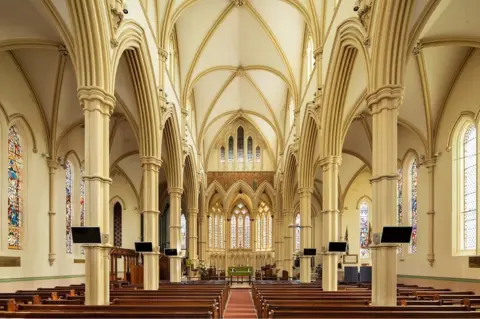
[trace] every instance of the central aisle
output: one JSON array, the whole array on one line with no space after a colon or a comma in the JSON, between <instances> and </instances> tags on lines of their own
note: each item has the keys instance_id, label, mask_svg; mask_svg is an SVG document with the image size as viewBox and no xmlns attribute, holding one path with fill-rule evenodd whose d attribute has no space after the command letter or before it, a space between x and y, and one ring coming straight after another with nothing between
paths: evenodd
<instances>
[{"instance_id":1,"label":"central aisle","mask_svg":"<svg viewBox=\"0 0 480 319\"><path fill-rule=\"evenodd\" d=\"M232 288L231 291L230 298L227 305L225 313L224 318L235 318L239 319L248 318L257 318L253 303L251 296L250 289Z\"/></svg>"}]
</instances>

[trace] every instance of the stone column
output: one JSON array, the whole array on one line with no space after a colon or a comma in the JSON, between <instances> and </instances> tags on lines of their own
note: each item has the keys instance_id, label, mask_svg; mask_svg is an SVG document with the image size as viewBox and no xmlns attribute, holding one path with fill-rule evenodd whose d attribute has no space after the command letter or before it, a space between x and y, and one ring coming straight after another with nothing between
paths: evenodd
<instances>
[{"instance_id":1,"label":"stone column","mask_svg":"<svg viewBox=\"0 0 480 319\"><path fill-rule=\"evenodd\" d=\"M55 260L55 218L56 214L55 209L55 173L59 166L58 162L54 160L48 159L47 163L49 170L49 209L48 213L49 221L49 253L48 258L50 266L52 266Z\"/></svg>"},{"instance_id":2,"label":"stone column","mask_svg":"<svg viewBox=\"0 0 480 319\"><path fill-rule=\"evenodd\" d=\"M159 284L159 249L158 245L159 231L158 229L159 225L158 217L159 219L159 172L161 165L161 160L153 157L142 157L141 161L143 172L143 188L142 199L144 234L144 242L152 242L153 252L149 253L144 253L144 290L158 290Z\"/></svg>"},{"instance_id":3,"label":"stone column","mask_svg":"<svg viewBox=\"0 0 480 319\"><path fill-rule=\"evenodd\" d=\"M281 216L277 216L276 221L276 227L275 232L276 230L275 236L277 244L275 249L276 263L276 268L279 269L277 276L280 277L283 269L283 259L284 246L283 229L283 225Z\"/></svg>"},{"instance_id":4,"label":"stone column","mask_svg":"<svg viewBox=\"0 0 480 319\"><path fill-rule=\"evenodd\" d=\"M255 217L250 219L251 223L250 227L251 233L251 239L252 247L251 245L252 253L252 257L253 263L252 261L253 272L253 276L255 276L256 266L256 257L257 259L256 252L256 248L257 240L256 236L257 236L256 221L258 222L256 217L257 215L258 213L255 209L252 215L252 216L256 216Z\"/></svg>"},{"instance_id":5,"label":"stone column","mask_svg":"<svg viewBox=\"0 0 480 319\"><path fill-rule=\"evenodd\" d=\"M288 270L289 277L292 277L293 273L292 271L293 263L293 236L294 228L290 228L289 225L293 223L293 209L284 209L284 266L284 270Z\"/></svg>"},{"instance_id":6,"label":"stone column","mask_svg":"<svg viewBox=\"0 0 480 319\"><path fill-rule=\"evenodd\" d=\"M197 224L198 208L189 208L188 211L188 232L189 238L188 236L189 245L188 250L189 248L189 258L194 269L197 265L198 264L197 245L197 238L198 240L197 231Z\"/></svg>"},{"instance_id":7,"label":"stone column","mask_svg":"<svg viewBox=\"0 0 480 319\"><path fill-rule=\"evenodd\" d=\"M317 257L316 255L315 265L318 265L321 261L321 255L320 255L322 248L322 246L327 245L322 242L323 227L322 229L322 214L321 212L317 212L315 216L315 245L314 245L317 251Z\"/></svg>"},{"instance_id":8,"label":"stone column","mask_svg":"<svg viewBox=\"0 0 480 319\"><path fill-rule=\"evenodd\" d=\"M115 102L115 97L96 87L78 88L78 96L84 111L85 123L85 175L84 173L86 204L86 225L99 227L102 234L102 244L85 245L85 305L106 305L110 304L109 289L109 251L112 246L107 242L111 241L109 237L110 226L109 215L109 186L111 182L109 175L109 123Z\"/></svg>"},{"instance_id":9,"label":"stone column","mask_svg":"<svg viewBox=\"0 0 480 319\"><path fill-rule=\"evenodd\" d=\"M183 189L179 188L169 188L168 190L170 197L170 248L176 249L179 255L170 257L170 282L181 282L182 273L181 270L181 259L180 252L182 251L181 242L181 198L183 193Z\"/></svg>"},{"instance_id":10,"label":"stone column","mask_svg":"<svg viewBox=\"0 0 480 319\"><path fill-rule=\"evenodd\" d=\"M429 191L428 209L427 213L428 217L428 247L427 260L432 268L435 260L434 241L434 219L435 215L434 196L434 190L435 183L434 170L436 163L436 157L425 160L425 165L428 171Z\"/></svg>"},{"instance_id":11,"label":"stone column","mask_svg":"<svg viewBox=\"0 0 480 319\"><path fill-rule=\"evenodd\" d=\"M311 198L313 189L307 188L303 188L299 190L300 198L300 247L301 251L306 248L312 248L312 237L311 204ZM300 283L311 283L311 256L300 256Z\"/></svg>"},{"instance_id":12,"label":"stone column","mask_svg":"<svg viewBox=\"0 0 480 319\"><path fill-rule=\"evenodd\" d=\"M324 247L327 247L329 242L338 240L338 217L339 213L338 206L338 178L340 162L340 158L336 156L328 156L323 158L320 164L323 171L323 226L322 234ZM337 274L338 255L334 254L324 253L322 260L322 286L324 291L337 291L338 272Z\"/></svg>"},{"instance_id":13,"label":"stone column","mask_svg":"<svg viewBox=\"0 0 480 319\"><path fill-rule=\"evenodd\" d=\"M199 261L205 263L206 261L206 252L208 236L206 231L207 225L205 221L205 216L204 214L200 214L199 219L199 232L200 230L199 239L200 248L199 255Z\"/></svg>"},{"instance_id":14,"label":"stone column","mask_svg":"<svg viewBox=\"0 0 480 319\"><path fill-rule=\"evenodd\" d=\"M367 103L372 112L373 120L373 141L372 174L373 214L372 233L381 233L384 226L396 226L398 172L397 171L397 149L398 145L397 134L397 126L398 110L403 92L402 88L396 87L383 87L367 97ZM398 245L387 244L371 245L372 259L372 304L380 306L395 306L397 302L397 261L396 254Z\"/></svg>"},{"instance_id":15,"label":"stone column","mask_svg":"<svg viewBox=\"0 0 480 319\"><path fill-rule=\"evenodd\" d=\"M232 262L228 259L230 258L229 253L229 252L231 245L231 220L230 218L226 218L226 224L225 235L226 233L225 240L225 273L227 277L228 273L227 273L229 265ZM228 215L224 214L225 217Z\"/></svg>"}]
</instances>

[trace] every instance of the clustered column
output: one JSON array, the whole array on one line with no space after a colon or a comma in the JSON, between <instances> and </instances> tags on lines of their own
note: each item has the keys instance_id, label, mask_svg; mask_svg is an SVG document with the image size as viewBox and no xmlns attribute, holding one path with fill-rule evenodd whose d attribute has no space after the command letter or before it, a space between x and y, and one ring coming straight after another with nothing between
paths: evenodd
<instances>
[{"instance_id":1,"label":"clustered column","mask_svg":"<svg viewBox=\"0 0 480 319\"><path fill-rule=\"evenodd\" d=\"M323 172L323 203L324 207L323 214L323 241L324 245L328 245L329 242L338 240L338 217L339 213L338 206L338 179L340 160L339 156L327 156L320 162ZM337 274L338 255L324 252L322 260L322 286L324 291L337 291Z\"/></svg>"},{"instance_id":2,"label":"clustered column","mask_svg":"<svg viewBox=\"0 0 480 319\"><path fill-rule=\"evenodd\" d=\"M199 249L200 247L199 256L199 261L201 262L205 262L206 260L207 237L207 230L205 220L206 219L204 214L200 213L199 220L199 232L200 230L199 239Z\"/></svg>"},{"instance_id":3,"label":"clustered column","mask_svg":"<svg viewBox=\"0 0 480 319\"><path fill-rule=\"evenodd\" d=\"M428 217L428 226L429 224L428 230L429 234L427 260L432 268L435 260L434 243L434 218L435 214L434 199L434 193L435 179L434 174L436 162L436 156L425 161L425 165L428 169L429 183L429 204L427 213Z\"/></svg>"},{"instance_id":4,"label":"clustered column","mask_svg":"<svg viewBox=\"0 0 480 319\"><path fill-rule=\"evenodd\" d=\"M49 261L50 265L53 265L55 258L55 218L56 214L54 210L55 198L55 173L59 166L58 162L54 160L49 159L47 162L49 170L49 209L48 213L49 219Z\"/></svg>"},{"instance_id":5,"label":"clustered column","mask_svg":"<svg viewBox=\"0 0 480 319\"><path fill-rule=\"evenodd\" d=\"M300 246L301 250L308 248L312 248L312 243L311 202L311 198L313 189L307 188L303 188L299 190L300 198L300 228ZM311 256L300 256L300 283L307 283L311 282Z\"/></svg>"},{"instance_id":6,"label":"clustered column","mask_svg":"<svg viewBox=\"0 0 480 319\"><path fill-rule=\"evenodd\" d=\"M288 271L289 277L292 277L293 265L293 235L294 229L290 228L289 225L293 220L293 209L284 209L284 265L284 269Z\"/></svg>"},{"instance_id":7,"label":"clustered column","mask_svg":"<svg viewBox=\"0 0 480 319\"><path fill-rule=\"evenodd\" d=\"M109 186L111 182L109 175L109 123L115 102L115 97L99 88L90 87L78 89L78 96L84 111L85 123L85 173L84 177L85 183L86 207L86 225L100 227L101 233L108 239L110 230L109 217ZM109 251L112 246L102 240L102 244L85 245L85 305L106 305L110 304L109 277Z\"/></svg>"},{"instance_id":8,"label":"clustered column","mask_svg":"<svg viewBox=\"0 0 480 319\"><path fill-rule=\"evenodd\" d=\"M383 87L367 97L367 102L373 117L373 141L372 178L373 212L373 233L380 233L384 226L396 226L397 196L397 184L398 180L397 165L397 124L398 112L403 90L398 87ZM372 304L380 306L395 306L397 302L397 261L396 257L397 245L387 244L371 245L372 257Z\"/></svg>"},{"instance_id":9,"label":"clustered column","mask_svg":"<svg viewBox=\"0 0 480 319\"><path fill-rule=\"evenodd\" d=\"M276 221L276 230L275 234L276 242L275 252L276 260L276 268L279 270L277 276L281 277L282 273L284 260L283 261L284 247L283 226L282 222L283 218L277 216Z\"/></svg>"},{"instance_id":10,"label":"clustered column","mask_svg":"<svg viewBox=\"0 0 480 319\"><path fill-rule=\"evenodd\" d=\"M144 290L158 290L159 282L159 264L158 241L159 236L158 231L158 227L159 223L158 219L159 213L158 195L159 189L159 172L161 165L161 160L153 157L143 157L141 160L143 171L143 202L144 242L151 242L153 247L153 252L144 253Z\"/></svg>"},{"instance_id":11,"label":"clustered column","mask_svg":"<svg viewBox=\"0 0 480 319\"><path fill-rule=\"evenodd\" d=\"M169 188L168 190L170 197L170 248L176 249L179 255L170 257L170 282L181 282L182 273L181 270L181 261L182 257L180 256L181 248L181 221L180 223L181 215L181 198L183 193L183 189L179 188Z\"/></svg>"},{"instance_id":12,"label":"clustered column","mask_svg":"<svg viewBox=\"0 0 480 319\"><path fill-rule=\"evenodd\" d=\"M189 208L188 211L188 229L189 239L188 237L189 242L188 246L189 252L189 258L191 262L193 268L197 268L196 267L198 263L197 248L197 238L198 240L197 231L197 223L198 209L196 208Z\"/></svg>"},{"instance_id":13,"label":"clustered column","mask_svg":"<svg viewBox=\"0 0 480 319\"><path fill-rule=\"evenodd\" d=\"M258 222L257 217L258 211L254 209L252 216L250 220L251 224L250 226L251 232L251 237L252 247L251 247L253 255L253 260L252 264L253 268L253 276L255 276L257 261L256 251L257 249L257 230L256 223Z\"/></svg>"}]
</instances>

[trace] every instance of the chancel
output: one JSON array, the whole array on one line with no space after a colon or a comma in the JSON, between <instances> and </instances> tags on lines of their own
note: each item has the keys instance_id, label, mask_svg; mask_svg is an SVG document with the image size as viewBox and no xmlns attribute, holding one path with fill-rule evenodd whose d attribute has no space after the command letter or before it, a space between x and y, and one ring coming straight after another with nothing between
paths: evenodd
<instances>
[{"instance_id":1,"label":"chancel","mask_svg":"<svg viewBox=\"0 0 480 319\"><path fill-rule=\"evenodd\" d=\"M480 25L478 0L245 0L0 0L0 181L0 318L46 318L367 318L480 318L480 256L478 170L480 144L476 137L480 108Z\"/></svg>"}]
</instances>

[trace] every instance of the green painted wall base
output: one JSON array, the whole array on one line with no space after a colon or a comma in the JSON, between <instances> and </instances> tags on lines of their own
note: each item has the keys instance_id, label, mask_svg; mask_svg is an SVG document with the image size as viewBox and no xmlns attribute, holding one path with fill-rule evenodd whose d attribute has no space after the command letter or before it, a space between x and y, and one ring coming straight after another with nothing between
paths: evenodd
<instances>
[{"instance_id":1,"label":"green painted wall base","mask_svg":"<svg viewBox=\"0 0 480 319\"><path fill-rule=\"evenodd\" d=\"M448 281L458 282L473 283L480 283L480 279L461 278L447 277L441 277L427 276L407 275L399 275L396 277L400 278L419 279L429 280Z\"/></svg>"},{"instance_id":2,"label":"green painted wall base","mask_svg":"<svg viewBox=\"0 0 480 319\"><path fill-rule=\"evenodd\" d=\"M51 276L35 277L31 277L11 278L0 278L0 283L19 282L31 281L48 280L68 279L71 278L82 278L86 276L84 275L65 275L63 276Z\"/></svg>"}]
</instances>

